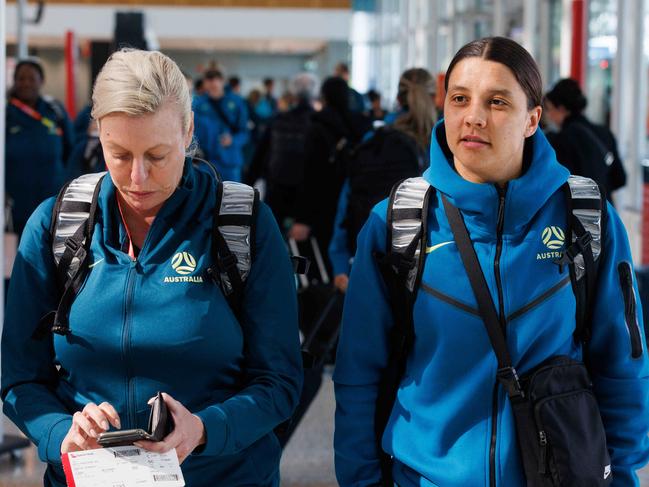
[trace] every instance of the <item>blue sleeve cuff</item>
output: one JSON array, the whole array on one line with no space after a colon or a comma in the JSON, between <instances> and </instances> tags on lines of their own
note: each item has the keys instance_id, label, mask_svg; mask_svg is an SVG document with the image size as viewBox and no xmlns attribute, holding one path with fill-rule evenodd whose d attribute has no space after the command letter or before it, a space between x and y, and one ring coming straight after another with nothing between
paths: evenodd
<instances>
[{"instance_id":1,"label":"blue sleeve cuff","mask_svg":"<svg viewBox=\"0 0 649 487\"><path fill-rule=\"evenodd\" d=\"M61 447L63 440L69 431L72 424L72 417L68 415L63 417L52 425L44 438L38 443L38 450L39 458L44 462L60 466L62 465L61 456Z\"/></svg>"},{"instance_id":2,"label":"blue sleeve cuff","mask_svg":"<svg viewBox=\"0 0 649 487\"><path fill-rule=\"evenodd\" d=\"M226 415L219 406L211 406L194 414L203 421L205 431L206 443L194 451L191 455L202 456L216 456L223 453L228 442L229 432L229 428Z\"/></svg>"}]
</instances>

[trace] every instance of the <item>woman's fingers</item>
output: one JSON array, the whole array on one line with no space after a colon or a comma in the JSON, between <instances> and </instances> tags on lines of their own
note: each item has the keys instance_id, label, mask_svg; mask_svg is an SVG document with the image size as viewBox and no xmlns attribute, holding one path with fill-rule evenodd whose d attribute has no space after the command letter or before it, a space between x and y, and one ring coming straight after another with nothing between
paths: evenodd
<instances>
[{"instance_id":1,"label":"woman's fingers","mask_svg":"<svg viewBox=\"0 0 649 487\"><path fill-rule=\"evenodd\" d=\"M121 429L121 423L119 415L112 405L107 402L102 402L98 407L104 414L108 419L111 424L117 429Z\"/></svg>"},{"instance_id":2,"label":"woman's fingers","mask_svg":"<svg viewBox=\"0 0 649 487\"><path fill-rule=\"evenodd\" d=\"M85 437L97 438L100 431L97 431L97 426L95 422L88 418L85 414L80 412L76 412L73 416L73 427L76 427L78 430L83 432Z\"/></svg>"},{"instance_id":3,"label":"woman's fingers","mask_svg":"<svg viewBox=\"0 0 649 487\"><path fill-rule=\"evenodd\" d=\"M165 453L170 450L174 448L169 442L165 441L158 441L158 442L143 440L141 440L134 443L134 445L142 448L148 451L160 453Z\"/></svg>"},{"instance_id":4,"label":"woman's fingers","mask_svg":"<svg viewBox=\"0 0 649 487\"><path fill-rule=\"evenodd\" d=\"M92 403L88 403L82 411L84 415L95 423L99 429L99 433L105 431L109 429L109 423L106 415L96 404ZM90 435L94 437L97 435Z\"/></svg>"}]
</instances>

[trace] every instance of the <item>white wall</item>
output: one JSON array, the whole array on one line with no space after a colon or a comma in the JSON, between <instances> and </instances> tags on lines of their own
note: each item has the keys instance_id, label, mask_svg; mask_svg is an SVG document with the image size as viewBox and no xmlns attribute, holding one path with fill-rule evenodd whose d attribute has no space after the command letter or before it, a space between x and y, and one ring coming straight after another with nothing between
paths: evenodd
<instances>
[{"instance_id":1,"label":"white wall","mask_svg":"<svg viewBox=\"0 0 649 487\"><path fill-rule=\"evenodd\" d=\"M148 28L152 28L162 45L165 39L312 39L347 41L349 35L351 11L342 9L277 9L178 7L145 6L134 8L125 6L57 5L46 4L44 15L40 24L26 27L28 37L50 37L62 39L67 30L73 30L79 38L108 39L112 37L114 26L114 12L135 10L144 12ZM16 4L7 5L7 25L9 38L16 36Z\"/></svg>"}]
</instances>

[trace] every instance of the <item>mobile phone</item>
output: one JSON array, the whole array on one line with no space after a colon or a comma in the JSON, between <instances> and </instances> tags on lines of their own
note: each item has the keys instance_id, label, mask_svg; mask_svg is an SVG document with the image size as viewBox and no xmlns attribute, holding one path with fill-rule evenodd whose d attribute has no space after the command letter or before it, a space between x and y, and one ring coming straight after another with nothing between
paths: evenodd
<instances>
[{"instance_id":1,"label":"mobile phone","mask_svg":"<svg viewBox=\"0 0 649 487\"><path fill-rule=\"evenodd\" d=\"M140 440L157 441L153 436L142 429L129 429L129 430L106 432L99 434L97 441L102 447L110 447L131 445L135 442Z\"/></svg>"}]
</instances>

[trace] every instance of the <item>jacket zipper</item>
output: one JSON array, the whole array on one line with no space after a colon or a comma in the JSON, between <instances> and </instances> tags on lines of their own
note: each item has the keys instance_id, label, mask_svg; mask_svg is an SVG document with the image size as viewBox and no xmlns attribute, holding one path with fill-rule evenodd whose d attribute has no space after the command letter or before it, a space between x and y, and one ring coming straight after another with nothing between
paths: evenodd
<instances>
[{"instance_id":1,"label":"jacket zipper","mask_svg":"<svg viewBox=\"0 0 649 487\"><path fill-rule=\"evenodd\" d=\"M504 308L502 285L500 270L500 259L502 252L502 241L504 225L504 212L506 189L496 185L499 199L497 227L497 239L496 252L494 262L494 270L497 288L499 305L499 317L501 329L504 335L506 330L506 320ZM490 446L490 487L496 487L496 467L495 463L497 434L498 408L499 410L498 397L499 389L497 380L493 389L492 412L492 430Z\"/></svg>"},{"instance_id":2,"label":"jacket zipper","mask_svg":"<svg viewBox=\"0 0 649 487\"><path fill-rule=\"evenodd\" d=\"M625 305L625 320L629 333L631 341L632 358L639 358L643 353L641 336L636 316L636 301L635 290L633 286L633 282L631 266L628 262L621 262L618 267L619 278Z\"/></svg>"},{"instance_id":3,"label":"jacket zipper","mask_svg":"<svg viewBox=\"0 0 649 487\"><path fill-rule=\"evenodd\" d=\"M124 313L124 328L122 336L122 348L126 365L127 381L127 395L125 409L126 409L129 422L131 428L137 428L136 422L137 418L137 406L135 396L135 392L133 372L130 359L129 358L131 354L130 348L131 328L131 312L134 294L135 282L135 277L137 277L137 269L139 265L138 257L130 261L127 277L126 297ZM145 239L139 253L139 258L141 258L151 239L152 230L159 218L156 218L148 231Z\"/></svg>"},{"instance_id":4,"label":"jacket zipper","mask_svg":"<svg viewBox=\"0 0 649 487\"><path fill-rule=\"evenodd\" d=\"M124 327L122 335L122 346L126 368L127 387L126 408L130 428L136 428L136 418L132 369L130 359L130 334L131 310L133 298L135 280L133 276L137 261L135 260L130 263L127 276L126 297L124 315Z\"/></svg>"}]
</instances>

